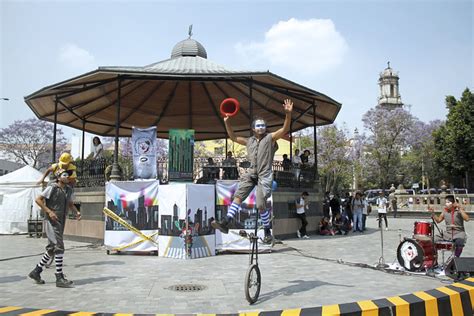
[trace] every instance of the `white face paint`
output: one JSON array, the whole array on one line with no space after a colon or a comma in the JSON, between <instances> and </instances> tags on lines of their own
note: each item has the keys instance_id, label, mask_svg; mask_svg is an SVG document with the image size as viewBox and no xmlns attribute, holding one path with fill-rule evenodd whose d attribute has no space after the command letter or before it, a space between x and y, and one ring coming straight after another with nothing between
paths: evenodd
<instances>
[{"instance_id":1,"label":"white face paint","mask_svg":"<svg viewBox=\"0 0 474 316\"><path fill-rule=\"evenodd\" d=\"M266 125L265 121L261 120L256 120L254 123L254 129L255 133L261 135L265 133L266 131Z\"/></svg>"},{"instance_id":2,"label":"white face paint","mask_svg":"<svg viewBox=\"0 0 474 316\"><path fill-rule=\"evenodd\" d=\"M61 181L65 183L68 183L69 181L69 174L67 172L63 172L62 174L61 172L60 179Z\"/></svg>"}]
</instances>

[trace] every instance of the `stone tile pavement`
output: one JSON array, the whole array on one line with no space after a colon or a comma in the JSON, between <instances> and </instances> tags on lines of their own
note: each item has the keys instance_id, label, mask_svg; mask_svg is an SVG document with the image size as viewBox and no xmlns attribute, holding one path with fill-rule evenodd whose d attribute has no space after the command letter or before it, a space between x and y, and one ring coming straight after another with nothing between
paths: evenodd
<instances>
[{"instance_id":1,"label":"stone tile pavement","mask_svg":"<svg viewBox=\"0 0 474 316\"><path fill-rule=\"evenodd\" d=\"M451 284L452 280L445 277L435 278L420 274L391 273L374 268L381 255L380 233L376 228L375 217L368 217L368 231L364 233L351 233L347 236L312 236L309 240L290 239L276 245L272 253L259 255L263 283L259 301L250 307L244 296L244 280L249 258L247 254L226 254L213 257L186 261L145 255L107 255L105 250L100 246L78 242L66 241L65 274L76 283L73 289L55 288L53 267L42 273L46 285L36 285L26 276L39 260L47 239L28 238L24 235L0 236L0 305L63 310L120 313L232 313L250 311L275 310L312 307L375 299L427 290ZM396 262L396 250L401 238L412 236L414 218L389 218L389 231L384 231L384 258L387 263ZM205 290L198 292L178 292L168 289L176 284L192 284L206 286ZM469 239L462 257L474 257L474 241ZM471 237L474 232L474 221L466 223L466 230Z\"/></svg>"}]
</instances>

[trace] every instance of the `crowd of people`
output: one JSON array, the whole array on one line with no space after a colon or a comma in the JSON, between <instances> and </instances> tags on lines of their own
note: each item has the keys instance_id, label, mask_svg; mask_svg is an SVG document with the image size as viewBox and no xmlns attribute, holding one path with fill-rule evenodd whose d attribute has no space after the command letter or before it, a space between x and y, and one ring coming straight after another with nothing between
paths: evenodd
<instances>
[{"instance_id":1,"label":"crowd of people","mask_svg":"<svg viewBox=\"0 0 474 316\"><path fill-rule=\"evenodd\" d=\"M352 230L353 233L366 231L366 221L367 217L372 211L372 205L370 205L365 194L361 192L355 192L354 196L347 192L342 200L338 194L333 194L326 192L323 199L323 215L318 224L318 233L323 236L346 235ZM445 207L439 215L434 213L434 209L429 207L428 209L432 214L432 218L436 223L445 222L446 228L446 233L439 236L435 236L435 240L440 240L453 242L454 246L454 255L458 258L461 254L466 242L466 235L464 227L464 222L469 221L469 216L453 195L446 195L445 200ZM388 199L382 190L375 201L374 207L377 212L378 228L388 230L388 225L387 212L391 211L395 219L398 211L397 198L392 194ZM295 200L296 208L296 217L301 220L301 226L296 233L298 238L309 238L306 231L306 227L308 223L305 212L308 209L307 192L303 192L299 198Z\"/></svg>"},{"instance_id":2,"label":"crowd of people","mask_svg":"<svg viewBox=\"0 0 474 316\"><path fill-rule=\"evenodd\" d=\"M320 235L347 235L350 231L362 233L367 230L366 223L367 217L372 211L372 205L369 203L365 194L361 192L357 192L353 195L347 192L341 200L339 194L333 194L326 192L323 199L323 215L318 224L318 231ZM377 211L379 227L380 229L384 223L385 230L388 230L387 210L391 210L394 214L396 218L397 211L396 198L393 198L389 201L385 196L382 191L376 201L374 207ZM301 218L298 211L300 204L297 199L296 205L297 213L297 217ZM303 236L301 228L297 233L299 239ZM307 226L307 221L302 219L302 226Z\"/></svg>"}]
</instances>

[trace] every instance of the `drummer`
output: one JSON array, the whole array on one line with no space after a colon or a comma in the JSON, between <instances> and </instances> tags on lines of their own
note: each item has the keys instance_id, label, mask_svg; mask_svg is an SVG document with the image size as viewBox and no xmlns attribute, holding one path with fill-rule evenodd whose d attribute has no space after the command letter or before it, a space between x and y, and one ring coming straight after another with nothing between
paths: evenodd
<instances>
[{"instance_id":1,"label":"drummer","mask_svg":"<svg viewBox=\"0 0 474 316\"><path fill-rule=\"evenodd\" d=\"M447 234L443 237L453 242L455 250L454 253L457 258L461 255L464 246L466 242L466 235L464 225L464 221L469 221L469 216L459 204L455 202L455 197L452 195L447 195L445 199L445 207L440 215L436 215L433 208L427 208L432 213L431 218L438 223L444 220L445 221L446 229Z\"/></svg>"}]
</instances>

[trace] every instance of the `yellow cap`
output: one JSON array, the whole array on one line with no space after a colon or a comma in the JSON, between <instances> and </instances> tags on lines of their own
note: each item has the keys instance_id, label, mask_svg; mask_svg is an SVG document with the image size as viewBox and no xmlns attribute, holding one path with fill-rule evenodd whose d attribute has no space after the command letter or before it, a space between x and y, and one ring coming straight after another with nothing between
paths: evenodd
<instances>
[{"instance_id":1,"label":"yellow cap","mask_svg":"<svg viewBox=\"0 0 474 316\"><path fill-rule=\"evenodd\" d=\"M68 164L72 161L72 157L70 153L65 152L63 153L62 153L59 159L60 164Z\"/></svg>"}]
</instances>

